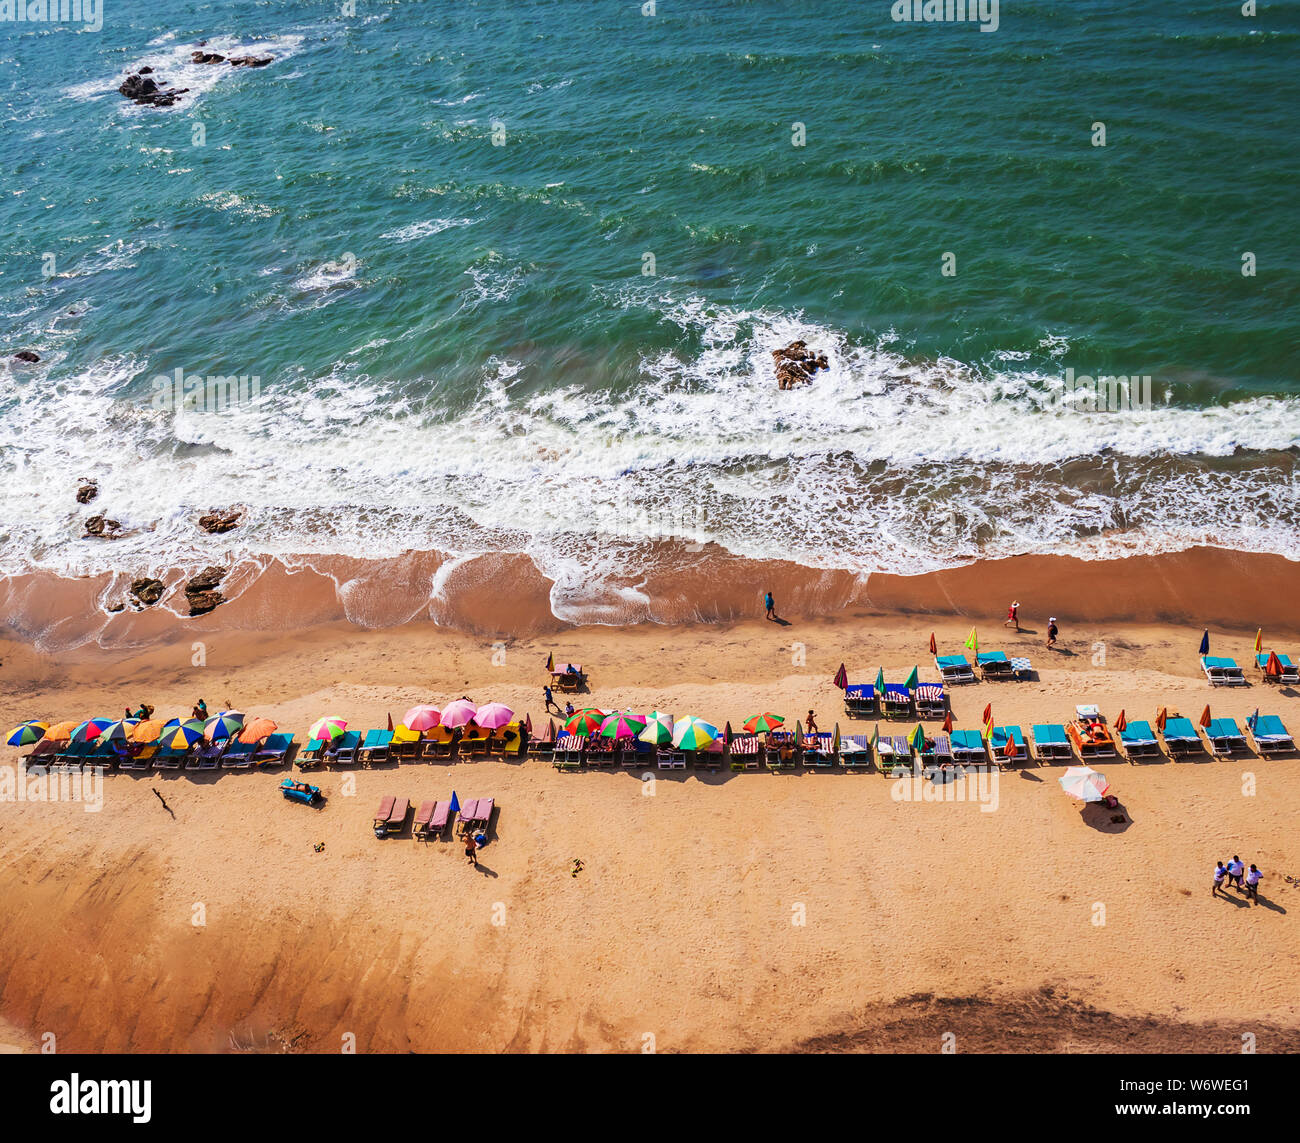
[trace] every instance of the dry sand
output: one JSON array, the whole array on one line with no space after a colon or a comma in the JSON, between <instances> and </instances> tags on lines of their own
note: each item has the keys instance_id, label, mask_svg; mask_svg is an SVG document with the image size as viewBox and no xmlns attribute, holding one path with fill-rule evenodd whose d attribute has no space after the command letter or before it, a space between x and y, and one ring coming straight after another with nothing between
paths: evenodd
<instances>
[{"instance_id":1,"label":"dry sand","mask_svg":"<svg viewBox=\"0 0 1300 1143\"><path fill-rule=\"evenodd\" d=\"M1198 761L1103 765L1130 819L1120 826L1062 794L1058 767L1030 766L1001 775L994 813L971 802L904 802L878 773L681 774L644 783L631 773L558 773L544 761L412 764L319 775L329 803L319 812L280 799L277 773L107 775L101 812L73 804L0 803L0 1015L21 1030L0 1041L56 1033L60 1050L339 1050L352 1035L358 1050L659 1051L829 1049L938 1051L951 1032L958 1051L1240 1051L1243 1033L1255 1034L1259 1051L1300 1050L1300 893L1282 874L1299 875L1300 758ZM145 699L163 716L186 712L196 698L269 716L301 732L315 716L336 711L357 727L380 725L418 701L498 699L541 720L541 667L548 651L589 666L593 704L696 713L735 725L763 708L851 731L830 678L842 660L853 679L900 678L917 662L934 678L926 644L933 629L942 649L959 649L971 619L847 615L780 626L755 620L732 626L589 628L502 644L422 623L369 633L340 623L291 634L206 633L132 652L93 650L46 655L18 642L0 645L0 721L113 713ZM954 689L956 725L975 728L988 701L998 722L1065 721L1079 700L1150 719L1160 703L1195 719L1204 705L1241 720L1258 706L1300 731L1300 694L1262 685L1211 692L1196 664L1197 631L1150 624L1066 625L1062 655L1046 652L1040 617L1022 637L982 623L982 645L1031 655L1039 680ZM453 788L463 797L494 795L501 810L479 871L469 868L457 843L373 838L369 822L381 796L447 797ZM1267 873L1258 905L1210 896L1212 863L1237 853ZM1249 662L1253 632L1215 639L1214 650ZM1296 657L1295 630L1269 641Z\"/></svg>"}]
</instances>

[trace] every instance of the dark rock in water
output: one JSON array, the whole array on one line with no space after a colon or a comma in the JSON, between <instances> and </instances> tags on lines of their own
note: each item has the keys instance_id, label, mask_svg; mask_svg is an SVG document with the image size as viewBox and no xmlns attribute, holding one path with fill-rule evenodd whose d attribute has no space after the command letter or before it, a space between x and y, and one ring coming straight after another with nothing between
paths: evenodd
<instances>
[{"instance_id":1,"label":"dark rock in water","mask_svg":"<svg viewBox=\"0 0 1300 1143\"><path fill-rule=\"evenodd\" d=\"M216 510L200 517L198 523L201 528L210 534L219 534L232 530L241 522L243 515L243 510L238 508L231 508L224 510Z\"/></svg>"},{"instance_id":2,"label":"dark rock in water","mask_svg":"<svg viewBox=\"0 0 1300 1143\"><path fill-rule=\"evenodd\" d=\"M272 56L260 57L247 56L247 57L231 57L228 62L233 66L244 66L254 68L259 68L269 65L273 60Z\"/></svg>"},{"instance_id":3,"label":"dark rock in water","mask_svg":"<svg viewBox=\"0 0 1300 1143\"><path fill-rule=\"evenodd\" d=\"M106 610L111 613L117 613L125 610L125 605L122 601L118 600L107 605Z\"/></svg>"},{"instance_id":4,"label":"dark rock in water","mask_svg":"<svg viewBox=\"0 0 1300 1143\"><path fill-rule=\"evenodd\" d=\"M121 94L139 104L161 107L173 106L182 94L186 93L189 89L162 91L154 79L131 73L118 89Z\"/></svg>"},{"instance_id":5,"label":"dark rock in water","mask_svg":"<svg viewBox=\"0 0 1300 1143\"><path fill-rule=\"evenodd\" d=\"M98 494L99 489L96 481L83 478L83 482L78 489L76 495L76 499L78 503L85 504L94 500Z\"/></svg>"},{"instance_id":6,"label":"dark rock in water","mask_svg":"<svg viewBox=\"0 0 1300 1143\"><path fill-rule=\"evenodd\" d=\"M214 64L225 62L226 57L216 53L207 53L200 51L193 51L191 58L192 63L209 64Z\"/></svg>"},{"instance_id":7,"label":"dark rock in water","mask_svg":"<svg viewBox=\"0 0 1300 1143\"><path fill-rule=\"evenodd\" d=\"M779 389L792 389L801 385L811 383L813 374L820 369L829 369L829 362L825 354L809 350L803 340L795 340L785 347L772 350Z\"/></svg>"},{"instance_id":8,"label":"dark rock in water","mask_svg":"<svg viewBox=\"0 0 1300 1143\"><path fill-rule=\"evenodd\" d=\"M86 536L113 539L122 527L118 521L109 519L102 515L96 515L86 520L85 524Z\"/></svg>"},{"instance_id":9,"label":"dark rock in water","mask_svg":"<svg viewBox=\"0 0 1300 1143\"><path fill-rule=\"evenodd\" d=\"M146 577L134 580L130 588L130 594L144 606L151 606L159 601L164 593L164 585L160 580Z\"/></svg>"},{"instance_id":10,"label":"dark rock in water","mask_svg":"<svg viewBox=\"0 0 1300 1143\"><path fill-rule=\"evenodd\" d=\"M35 351L27 350L22 350L17 352L13 355L15 359L30 363L36 363L41 360L40 356Z\"/></svg>"},{"instance_id":11,"label":"dark rock in water","mask_svg":"<svg viewBox=\"0 0 1300 1143\"><path fill-rule=\"evenodd\" d=\"M140 68L138 72L139 75L145 75L152 74L153 70L152 67L146 66Z\"/></svg>"},{"instance_id":12,"label":"dark rock in water","mask_svg":"<svg viewBox=\"0 0 1300 1143\"><path fill-rule=\"evenodd\" d=\"M226 574L227 569L213 566L209 567L185 583L184 590L190 609L190 616L206 614L225 601L225 597L216 589Z\"/></svg>"}]
</instances>

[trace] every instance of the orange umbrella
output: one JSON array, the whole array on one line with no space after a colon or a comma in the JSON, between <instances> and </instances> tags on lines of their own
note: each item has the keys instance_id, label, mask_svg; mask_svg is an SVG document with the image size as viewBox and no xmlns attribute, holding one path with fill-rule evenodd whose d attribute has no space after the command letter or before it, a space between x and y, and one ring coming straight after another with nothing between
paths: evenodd
<instances>
[{"instance_id":1,"label":"orange umbrella","mask_svg":"<svg viewBox=\"0 0 1300 1143\"><path fill-rule=\"evenodd\" d=\"M1120 732L1124 731L1127 727L1127 723L1125 710L1122 709L1114 725L1116 730Z\"/></svg>"},{"instance_id":2,"label":"orange umbrella","mask_svg":"<svg viewBox=\"0 0 1300 1143\"><path fill-rule=\"evenodd\" d=\"M932 655L937 654L937 645L934 633L932 633L929 642L929 650Z\"/></svg>"},{"instance_id":3,"label":"orange umbrella","mask_svg":"<svg viewBox=\"0 0 1300 1143\"><path fill-rule=\"evenodd\" d=\"M953 718L951 710L946 712L942 729L946 733L951 734L953 730Z\"/></svg>"},{"instance_id":4,"label":"orange umbrella","mask_svg":"<svg viewBox=\"0 0 1300 1143\"><path fill-rule=\"evenodd\" d=\"M275 721L262 717L258 717L248 724L239 736L239 741L244 744L257 744L278 730L278 725Z\"/></svg>"},{"instance_id":5,"label":"orange umbrella","mask_svg":"<svg viewBox=\"0 0 1300 1143\"><path fill-rule=\"evenodd\" d=\"M1006 743L1003 748L1004 756L1011 760L1017 757L1017 749L1014 737L1009 734Z\"/></svg>"},{"instance_id":6,"label":"orange umbrella","mask_svg":"<svg viewBox=\"0 0 1300 1143\"><path fill-rule=\"evenodd\" d=\"M1157 715L1156 722L1158 729L1163 732L1166 726L1167 720L1167 708L1161 707Z\"/></svg>"},{"instance_id":7,"label":"orange umbrella","mask_svg":"<svg viewBox=\"0 0 1300 1143\"><path fill-rule=\"evenodd\" d=\"M1282 672L1282 666L1279 658L1275 651L1271 651L1268 657L1265 668L1265 674L1273 676L1280 676Z\"/></svg>"},{"instance_id":8,"label":"orange umbrella","mask_svg":"<svg viewBox=\"0 0 1300 1143\"><path fill-rule=\"evenodd\" d=\"M58 742L70 740L72 733L82 723L78 722L63 722L52 727L46 731L45 738L51 741Z\"/></svg>"},{"instance_id":9,"label":"orange umbrella","mask_svg":"<svg viewBox=\"0 0 1300 1143\"><path fill-rule=\"evenodd\" d=\"M163 733L166 728L166 724L162 720L150 719L139 722L133 729L130 735L130 741L147 744L156 741Z\"/></svg>"},{"instance_id":10,"label":"orange umbrella","mask_svg":"<svg viewBox=\"0 0 1300 1143\"><path fill-rule=\"evenodd\" d=\"M1212 721L1209 704L1207 704L1204 709L1200 718L1199 723L1202 728L1207 728L1211 725Z\"/></svg>"}]
</instances>

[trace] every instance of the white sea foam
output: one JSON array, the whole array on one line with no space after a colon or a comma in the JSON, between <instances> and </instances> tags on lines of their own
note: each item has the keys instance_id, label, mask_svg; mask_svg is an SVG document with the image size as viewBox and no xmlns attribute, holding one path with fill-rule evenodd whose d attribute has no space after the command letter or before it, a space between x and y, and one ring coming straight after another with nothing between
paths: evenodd
<instances>
[{"instance_id":1,"label":"white sea foam","mask_svg":"<svg viewBox=\"0 0 1300 1143\"><path fill-rule=\"evenodd\" d=\"M415 223L381 234L381 238L406 243L443 232L450 229L474 225L477 220L468 218L436 218Z\"/></svg>"}]
</instances>

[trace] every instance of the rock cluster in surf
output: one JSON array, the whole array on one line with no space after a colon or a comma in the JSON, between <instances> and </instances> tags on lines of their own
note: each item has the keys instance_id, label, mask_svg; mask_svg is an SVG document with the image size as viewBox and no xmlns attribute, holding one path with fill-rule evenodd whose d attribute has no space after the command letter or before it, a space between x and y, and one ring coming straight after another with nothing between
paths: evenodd
<instances>
[{"instance_id":1,"label":"rock cluster in surf","mask_svg":"<svg viewBox=\"0 0 1300 1143\"><path fill-rule=\"evenodd\" d=\"M783 390L792 389L812 382L813 376L818 370L830 368L826 354L808 349L804 340L795 340L785 347L774 349L772 354L776 368L778 387Z\"/></svg>"},{"instance_id":2,"label":"rock cluster in surf","mask_svg":"<svg viewBox=\"0 0 1300 1143\"><path fill-rule=\"evenodd\" d=\"M152 78L153 68L145 66L130 74L119 87L119 93L138 104L157 107L171 107L190 89L172 89L167 80L156 80ZM262 68L274 61L272 56L249 56L227 57L218 53L195 50L191 56L191 62L197 64L217 64L226 63L233 67ZM200 41L199 48L203 47L206 41Z\"/></svg>"},{"instance_id":3,"label":"rock cluster in surf","mask_svg":"<svg viewBox=\"0 0 1300 1143\"><path fill-rule=\"evenodd\" d=\"M190 608L189 613L191 617L206 614L225 601L225 597L217 589L227 572L226 568L210 566L202 572L188 580L184 586L184 591Z\"/></svg>"},{"instance_id":4,"label":"rock cluster in surf","mask_svg":"<svg viewBox=\"0 0 1300 1143\"><path fill-rule=\"evenodd\" d=\"M222 510L215 510L201 516L198 521L199 527L210 534L219 534L227 532L238 526L242 520L244 512L242 508L233 507Z\"/></svg>"}]
</instances>

